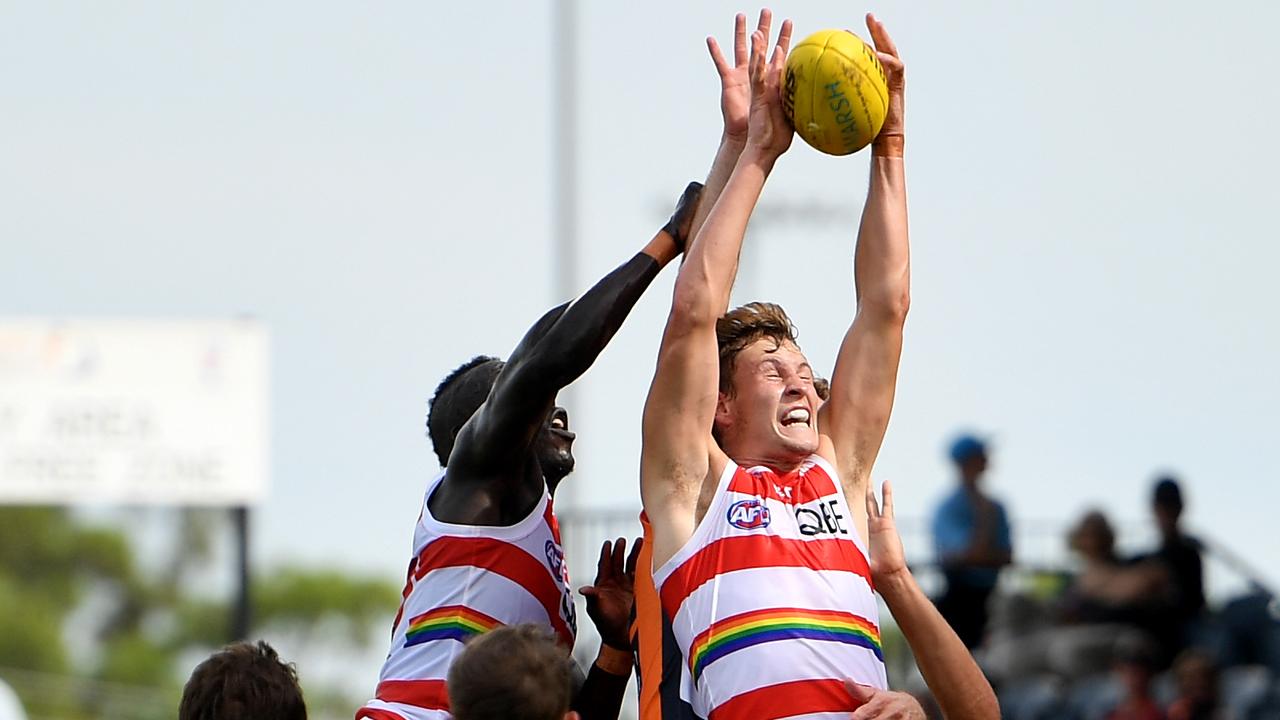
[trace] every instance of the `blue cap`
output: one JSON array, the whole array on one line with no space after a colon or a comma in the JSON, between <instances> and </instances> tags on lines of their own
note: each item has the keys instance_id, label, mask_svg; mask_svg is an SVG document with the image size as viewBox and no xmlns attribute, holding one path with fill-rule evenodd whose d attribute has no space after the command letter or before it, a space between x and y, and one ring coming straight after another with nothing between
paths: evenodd
<instances>
[{"instance_id":1,"label":"blue cap","mask_svg":"<svg viewBox=\"0 0 1280 720\"><path fill-rule=\"evenodd\" d=\"M984 441L970 434L963 434L956 438L952 443L949 450L949 456L956 463L962 463L971 458L980 455L987 455L987 446Z\"/></svg>"}]
</instances>

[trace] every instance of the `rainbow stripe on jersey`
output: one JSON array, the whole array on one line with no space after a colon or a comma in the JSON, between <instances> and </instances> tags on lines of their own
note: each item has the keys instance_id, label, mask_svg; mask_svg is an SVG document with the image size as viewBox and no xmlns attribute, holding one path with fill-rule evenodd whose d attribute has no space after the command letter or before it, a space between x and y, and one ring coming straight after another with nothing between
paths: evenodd
<instances>
[{"instance_id":1,"label":"rainbow stripe on jersey","mask_svg":"<svg viewBox=\"0 0 1280 720\"><path fill-rule=\"evenodd\" d=\"M464 642L475 636L492 630L503 623L485 614L461 605L453 605L438 608L412 618L407 629L404 648L434 640L451 639Z\"/></svg>"},{"instance_id":2,"label":"rainbow stripe on jersey","mask_svg":"<svg viewBox=\"0 0 1280 720\"><path fill-rule=\"evenodd\" d=\"M791 639L805 639L838 642L859 646L872 650L878 659L883 660L879 630L872 622L848 612L829 610L809 610L793 608L773 608L744 613L720 620L694 638L690 646L689 665L696 683L709 664L736 651L763 643Z\"/></svg>"}]
</instances>

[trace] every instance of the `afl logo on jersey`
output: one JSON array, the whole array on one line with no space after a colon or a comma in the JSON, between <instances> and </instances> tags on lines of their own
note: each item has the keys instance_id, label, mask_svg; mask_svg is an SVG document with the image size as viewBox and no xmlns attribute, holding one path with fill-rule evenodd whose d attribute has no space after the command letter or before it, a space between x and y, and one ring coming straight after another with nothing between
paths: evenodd
<instances>
[{"instance_id":1,"label":"afl logo on jersey","mask_svg":"<svg viewBox=\"0 0 1280 720\"><path fill-rule=\"evenodd\" d=\"M767 527L770 522L770 512L765 502L757 498L738 501L729 508L727 515L727 520L732 526L744 530L752 530Z\"/></svg>"},{"instance_id":2,"label":"afl logo on jersey","mask_svg":"<svg viewBox=\"0 0 1280 720\"><path fill-rule=\"evenodd\" d=\"M563 551L551 540L547 540L544 548L548 564L553 574L558 577L562 577L563 559Z\"/></svg>"}]
</instances>

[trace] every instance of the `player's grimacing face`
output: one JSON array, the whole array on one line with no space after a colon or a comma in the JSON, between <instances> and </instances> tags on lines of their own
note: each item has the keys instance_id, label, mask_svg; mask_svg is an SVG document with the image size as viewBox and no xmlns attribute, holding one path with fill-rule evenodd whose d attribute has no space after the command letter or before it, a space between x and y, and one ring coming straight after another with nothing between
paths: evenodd
<instances>
[{"instance_id":1,"label":"player's grimacing face","mask_svg":"<svg viewBox=\"0 0 1280 720\"><path fill-rule=\"evenodd\" d=\"M745 348L736 358L733 371L733 396L724 400L723 426L725 438L736 451L759 458L786 460L801 458L814 452L818 449L817 412L821 402L814 387L812 370L802 351L789 341L778 345L773 339L764 338Z\"/></svg>"}]
</instances>

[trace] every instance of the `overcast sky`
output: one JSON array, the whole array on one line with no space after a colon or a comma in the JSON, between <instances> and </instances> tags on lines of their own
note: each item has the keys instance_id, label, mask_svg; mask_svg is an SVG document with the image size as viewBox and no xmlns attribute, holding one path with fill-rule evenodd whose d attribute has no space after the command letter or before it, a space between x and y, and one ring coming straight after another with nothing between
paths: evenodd
<instances>
[{"instance_id":1,"label":"overcast sky","mask_svg":"<svg viewBox=\"0 0 1280 720\"><path fill-rule=\"evenodd\" d=\"M205 319L250 313L269 325L273 349L273 489L254 521L260 561L337 562L401 580L423 487L437 467L423 428L427 397L445 372L476 353L507 354L534 318L554 303L551 210L551 8L545 3L104 3L0 1L0 314ZM1274 215L1280 147L1275 134L1278 5L1267 3L1111 2L999 3L906 2L874 8L895 36L907 66L908 167L914 291L896 408L874 476L896 481L900 515L924 518L952 482L942 451L949 436L966 426L996 438L989 486L1024 530L1042 518L1061 525L1092 505L1120 520L1145 522L1150 478L1166 468L1186 479L1191 527L1222 542L1280 581L1276 455L1280 395ZM579 38L580 289L634 253L657 229L686 181L704 177L719 137L718 84L703 42L709 32L730 43L733 3L580 3ZM866 185L867 156L823 157L797 140L767 185L734 300L777 300L791 311L814 366L828 369L853 311L850 257ZM674 276L665 272L571 398L580 468L562 505L636 509L639 417ZM795 19L798 37L831 25L864 31L859 5L811 1L774 9Z\"/></svg>"}]
</instances>

